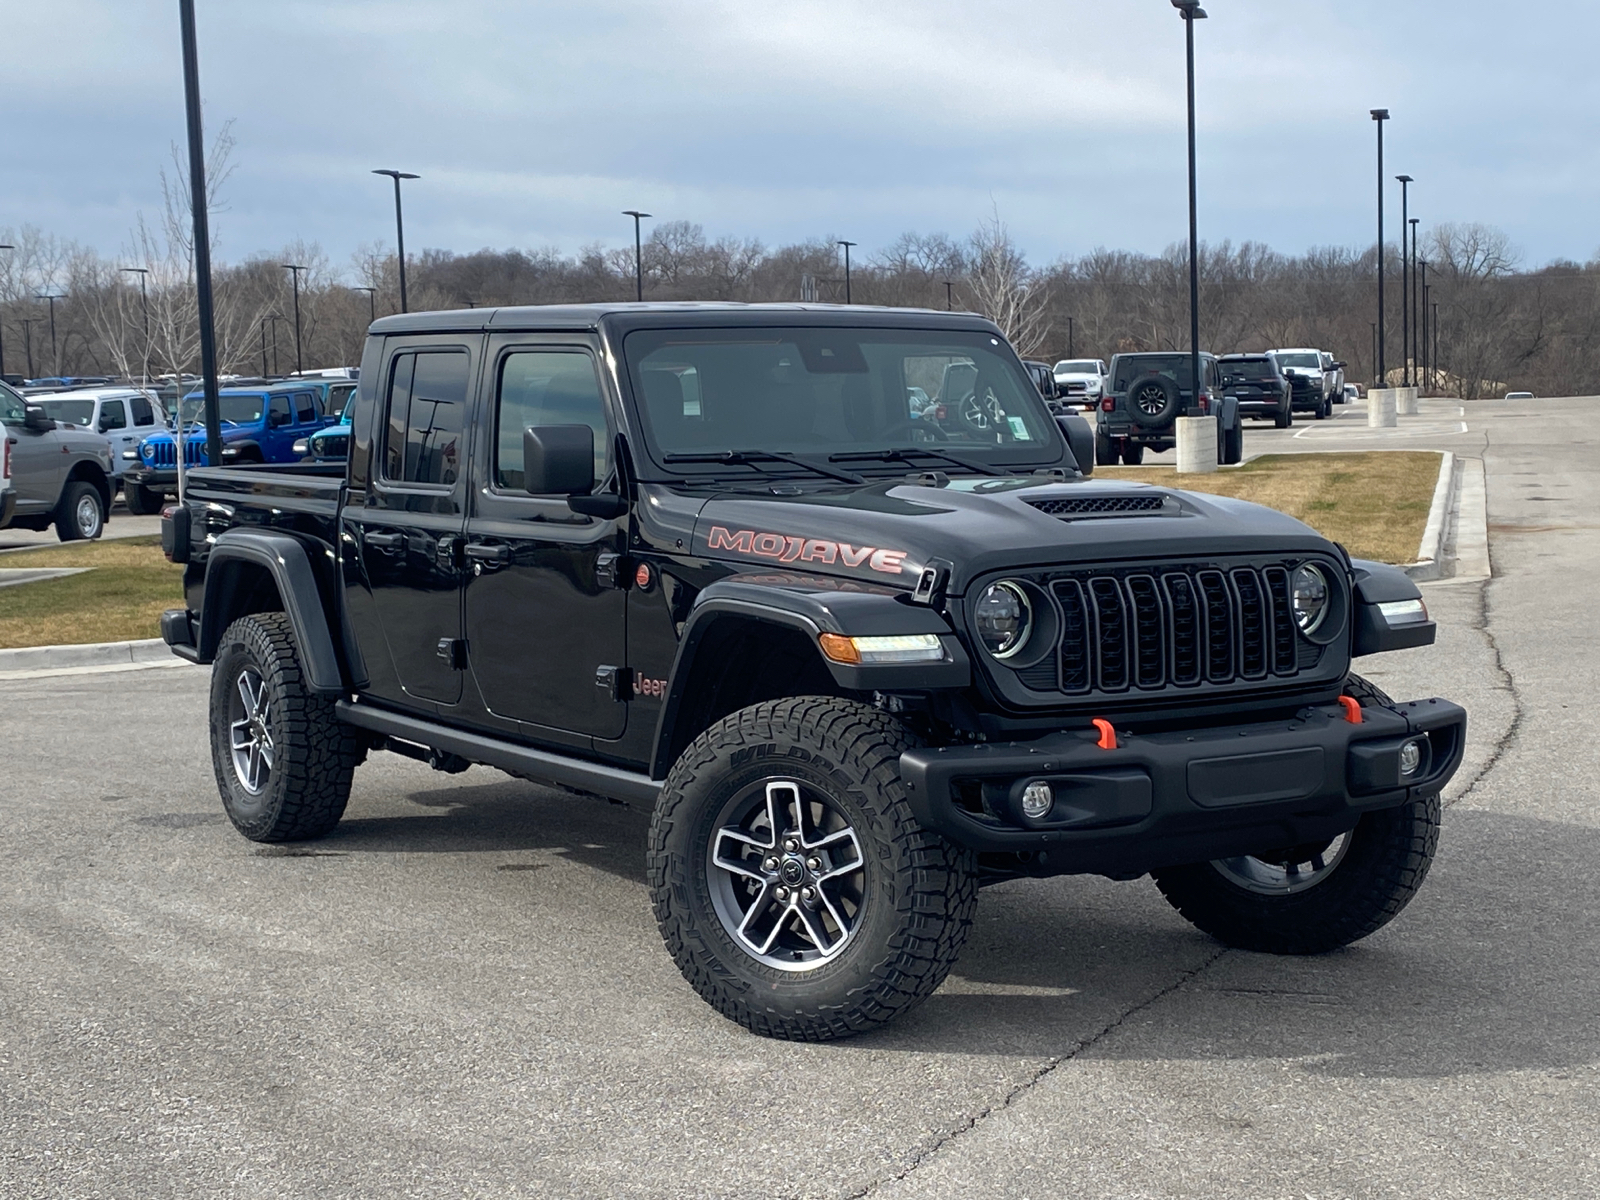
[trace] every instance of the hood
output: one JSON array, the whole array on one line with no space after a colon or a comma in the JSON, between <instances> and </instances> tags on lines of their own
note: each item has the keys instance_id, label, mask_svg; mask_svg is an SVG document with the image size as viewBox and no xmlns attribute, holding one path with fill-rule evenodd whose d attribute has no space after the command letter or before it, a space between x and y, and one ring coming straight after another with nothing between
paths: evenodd
<instances>
[{"instance_id":1,"label":"hood","mask_svg":"<svg viewBox=\"0 0 1600 1200\"><path fill-rule=\"evenodd\" d=\"M794 496L719 494L703 504L693 520L693 551L697 556L769 570L774 567L910 589L927 566L942 564L950 573L949 592L959 595L973 578L993 570L1153 559L1189 559L1222 554L1332 552L1332 545L1309 527L1279 512L1238 500L1115 480L1064 481L1032 477L956 479L941 487L891 479L855 489Z\"/></svg>"}]
</instances>

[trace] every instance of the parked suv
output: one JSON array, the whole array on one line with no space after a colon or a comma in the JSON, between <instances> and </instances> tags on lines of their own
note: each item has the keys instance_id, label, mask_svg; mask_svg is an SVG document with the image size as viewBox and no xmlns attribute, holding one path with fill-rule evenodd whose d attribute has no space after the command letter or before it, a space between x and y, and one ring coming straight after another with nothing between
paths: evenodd
<instances>
[{"instance_id":1,"label":"parked suv","mask_svg":"<svg viewBox=\"0 0 1600 1200\"><path fill-rule=\"evenodd\" d=\"M1158 453L1175 447L1177 417L1215 415L1218 423L1218 463L1235 464L1242 460L1242 428L1237 401L1222 396L1216 385L1216 357L1206 352L1200 355L1202 379L1198 397L1193 386L1190 354L1175 352L1118 354L1112 358L1108 387L1097 412L1095 452L1098 465L1141 464L1146 447Z\"/></svg>"},{"instance_id":2,"label":"parked suv","mask_svg":"<svg viewBox=\"0 0 1600 1200\"><path fill-rule=\"evenodd\" d=\"M300 460L294 444L332 422L323 406L327 385L311 382L223 388L218 391L223 463L288 463ZM137 449L138 460L124 471L125 495L131 512L156 512L165 496L177 494L176 437L166 430L145 438ZM185 467L207 463L205 426L194 420L183 439ZM192 420L203 404L203 392L192 392L182 400L183 417Z\"/></svg>"},{"instance_id":3,"label":"parked suv","mask_svg":"<svg viewBox=\"0 0 1600 1200\"><path fill-rule=\"evenodd\" d=\"M137 446L147 435L165 428L165 411L150 393L134 387L86 389L33 397L28 402L38 406L61 425L70 425L103 433L111 444L113 481L119 485L125 468L137 462ZM142 513L156 510L135 508L130 497L130 512Z\"/></svg>"},{"instance_id":4,"label":"parked suv","mask_svg":"<svg viewBox=\"0 0 1600 1200\"><path fill-rule=\"evenodd\" d=\"M1271 351L1292 386L1292 405L1295 411L1309 411L1317 421L1330 417L1334 394L1333 387L1337 376L1342 395L1342 362L1335 362L1318 349L1298 348Z\"/></svg>"},{"instance_id":5,"label":"parked suv","mask_svg":"<svg viewBox=\"0 0 1600 1200\"><path fill-rule=\"evenodd\" d=\"M54 525L60 541L98 538L103 532L113 495L111 443L100 433L70 425L59 425L38 404L28 401L9 386L0 385L0 421L4 427L15 497L7 526L42 531Z\"/></svg>"},{"instance_id":6,"label":"parked suv","mask_svg":"<svg viewBox=\"0 0 1600 1200\"><path fill-rule=\"evenodd\" d=\"M1105 361L1096 359L1092 360L1070 359L1057 362L1053 369L1062 400L1068 404L1092 406L1098 403L1104 393L1107 371Z\"/></svg>"},{"instance_id":7,"label":"parked suv","mask_svg":"<svg viewBox=\"0 0 1600 1200\"><path fill-rule=\"evenodd\" d=\"M1271 419L1277 428L1287 428L1293 424L1292 400L1290 383L1280 370L1273 354L1228 354L1218 360L1218 385L1224 396L1237 400L1241 416Z\"/></svg>"},{"instance_id":8,"label":"parked suv","mask_svg":"<svg viewBox=\"0 0 1600 1200\"><path fill-rule=\"evenodd\" d=\"M1441 698L1397 703L1349 670L1355 657L1434 641L1419 589L1401 570L1358 560L1293 518L1239 501L1083 475L1073 443L1086 429L1078 416L1053 419L998 327L976 315L852 307L631 304L410 313L370 326L346 463L199 467L163 521L163 543L184 567L185 605L162 615L162 635L182 658L212 666L208 733L222 809L245 838L277 843L327 835L343 816L359 762L392 751L455 773L473 762L651 810L644 862L655 919L683 978L717 1011L763 1036L822 1041L879 1027L934 993L957 960L984 882L1081 872L1132 880L1148 873L1182 915L1226 944L1285 955L1328 951L1374 932L1398 913L1422 883L1437 841L1440 791L1461 761L1466 714ZM983 421L924 426L911 391L971 398Z\"/></svg>"}]
</instances>

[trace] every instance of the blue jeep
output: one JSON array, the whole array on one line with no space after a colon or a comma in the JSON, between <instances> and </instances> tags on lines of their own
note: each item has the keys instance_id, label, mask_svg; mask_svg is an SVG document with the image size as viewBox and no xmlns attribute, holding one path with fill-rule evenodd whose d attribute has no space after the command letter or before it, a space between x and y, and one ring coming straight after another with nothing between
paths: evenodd
<instances>
[{"instance_id":1,"label":"blue jeep","mask_svg":"<svg viewBox=\"0 0 1600 1200\"><path fill-rule=\"evenodd\" d=\"M355 390L352 385L345 393L344 406L336 422L294 443L294 450L302 462L344 462L348 456L352 417L355 400Z\"/></svg>"},{"instance_id":2,"label":"blue jeep","mask_svg":"<svg viewBox=\"0 0 1600 1200\"><path fill-rule=\"evenodd\" d=\"M219 389L223 465L299 462L294 444L332 422L325 409L326 390L310 381L254 387L232 387ZM137 460L123 472L124 494L132 511L156 512L164 496L176 494L177 480L176 446L174 434L163 430L144 439L137 450ZM204 426L197 419L187 426L184 441L184 466L209 465ZM200 413L204 395L197 390L184 397L182 408L185 416Z\"/></svg>"}]
</instances>

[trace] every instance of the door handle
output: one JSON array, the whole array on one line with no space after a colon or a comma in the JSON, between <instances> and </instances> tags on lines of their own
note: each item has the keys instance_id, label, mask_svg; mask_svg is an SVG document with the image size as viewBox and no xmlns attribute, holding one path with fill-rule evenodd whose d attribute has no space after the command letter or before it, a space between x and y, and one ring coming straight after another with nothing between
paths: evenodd
<instances>
[{"instance_id":1,"label":"door handle","mask_svg":"<svg viewBox=\"0 0 1600 1200\"><path fill-rule=\"evenodd\" d=\"M396 532L387 533L379 532L369 532L364 535L364 544L373 549L384 551L398 549L403 545L405 539L403 534Z\"/></svg>"},{"instance_id":2,"label":"door handle","mask_svg":"<svg viewBox=\"0 0 1600 1200\"><path fill-rule=\"evenodd\" d=\"M466 557L474 562L485 563L502 563L509 562L511 555L510 545L495 544L469 543L465 548Z\"/></svg>"}]
</instances>

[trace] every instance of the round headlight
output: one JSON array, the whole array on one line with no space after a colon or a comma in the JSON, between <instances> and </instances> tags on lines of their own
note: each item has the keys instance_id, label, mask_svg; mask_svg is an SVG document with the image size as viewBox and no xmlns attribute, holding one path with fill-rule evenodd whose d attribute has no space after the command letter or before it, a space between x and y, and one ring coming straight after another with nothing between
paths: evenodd
<instances>
[{"instance_id":1,"label":"round headlight","mask_svg":"<svg viewBox=\"0 0 1600 1200\"><path fill-rule=\"evenodd\" d=\"M1031 606L1022 587L1003 580L986 588L979 598L975 610L975 622L980 640L988 653L997 659L1006 659L1018 653L1027 642L1032 622Z\"/></svg>"},{"instance_id":2,"label":"round headlight","mask_svg":"<svg viewBox=\"0 0 1600 1200\"><path fill-rule=\"evenodd\" d=\"M1309 634L1315 631L1324 619L1329 607L1329 586L1325 575L1316 565L1304 564L1297 568L1292 577L1292 608L1296 624L1302 633Z\"/></svg>"}]
</instances>

